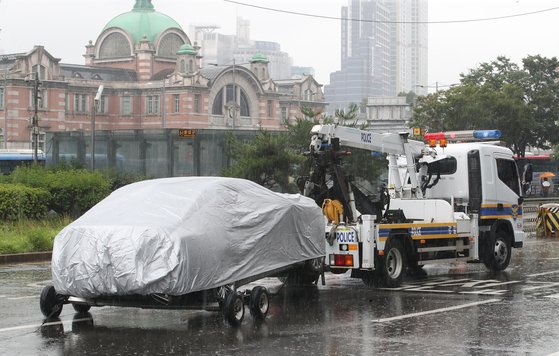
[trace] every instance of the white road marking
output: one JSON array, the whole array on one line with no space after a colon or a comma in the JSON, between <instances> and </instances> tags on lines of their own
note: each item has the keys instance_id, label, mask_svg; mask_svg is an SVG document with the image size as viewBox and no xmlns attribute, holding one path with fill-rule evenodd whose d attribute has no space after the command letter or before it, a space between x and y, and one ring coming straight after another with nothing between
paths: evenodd
<instances>
[{"instance_id":1,"label":"white road marking","mask_svg":"<svg viewBox=\"0 0 559 356\"><path fill-rule=\"evenodd\" d=\"M45 281L40 281L28 284L26 285L29 287L43 288L44 287L47 285L52 284L52 280L43 280Z\"/></svg>"},{"instance_id":2,"label":"white road marking","mask_svg":"<svg viewBox=\"0 0 559 356\"><path fill-rule=\"evenodd\" d=\"M49 322L42 324L31 324L12 327L4 328L0 329L0 333L5 332L20 330L27 329L39 328L43 326L50 326L62 324L66 321L55 321L53 322ZM89 317L89 318L76 319L71 321L72 323L75 322L89 321L93 319ZM70 322L69 320L65 322Z\"/></svg>"},{"instance_id":3,"label":"white road marking","mask_svg":"<svg viewBox=\"0 0 559 356\"><path fill-rule=\"evenodd\" d=\"M557 282L555 283L548 283L544 285L540 285L532 287L527 287L521 289L524 291L529 291L539 289L547 288L559 285L559 283Z\"/></svg>"},{"instance_id":4,"label":"white road marking","mask_svg":"<svg viewBox=\"0 0 559 356\"><path fill-rule=\"evenodd\" d=\"M495 280L472 280L472 282L463 284L463 287L466 288L476 288L479 284L483 284L491 282L495 283L499 283L501 281Z\"/></svg>"},{"instance_id":5,"label":"white road marking","mask_svg":"<svg viewBox=\"0 0 559 356\"><path fill-rule=\"evenodd\" d=\"M16 297L12 297L6 298L9 300L13 300L28 299L37 298L40 296L34 295L30 296L26 296Z\"/></svg>"},{"instance_id":6,"label":"white road marking","mask_svg":"<svg viewBox=\"0 0 559 356\"><path fill-rule=\"evenodd\" d=\"M559 270L554 270L556 271L552 271L540 273L527 275L527 277L533 277L540 276L544 275L553 274L559 273Z\"/></svg>"},{"instance_id":7,"label":"white road marking","mask_svg":"<svg viewBox=\"0 0 559 356\"><path fill-rule=\"evenodd\" d=\"M449 290L440 290L432 289L432 287L430 286L426 286L424 287L410 288L406 288L405 291L408 292L421 292L440 293L444 293L449 294L454 293L453 291Z\"/></svg>"},{"instance_id":8,"label":"white road marking","mask_svg":"<svg viewBox=\"0 0 559 356\"><path fill-rule=\"evenodd\" d=\"M497 302L501 301L501 299L490 299L484 301L469 303L464 304L451 307L443 308L427 311L403 315L387 318L373 320L374 323L380 323L401 320L414 317L445 312L450 311L467 308L475 306L480 305Z\"/></svg>"},{"instance_id":9,"label":"white road marking","mask_svg":"<svg viewBox=\"0 0 559 356\"><path fill-rule=\"evenodd\" d=\"M509 282L504 282L492 283L481 286L482 287L490 287L506 285L511 284L521 283L521 281L507 281Z\"/></svg>"},{"instance_id":10,"label":"white road marking","mask_svg":"<svg viewBox=\"0 0 559 356\"><path fill-rule=\"evenodd\" d=\"M467 291L460 292L458 293L465 294L485 295L495 295L497 296L505 294L508 291L506 290L484 289L481 289L483 290Z\"/></svg>"},{"instance_id":11,"label":"white road marking","mask_svg":"<svg viewBox=\"0 0 559 356\"><path fill-rule=\"evenodd\" d=\"M559 299L559 294L551 294L553 295L548 295L544 297L550 298Z\"/></svg>"}]
</instances>

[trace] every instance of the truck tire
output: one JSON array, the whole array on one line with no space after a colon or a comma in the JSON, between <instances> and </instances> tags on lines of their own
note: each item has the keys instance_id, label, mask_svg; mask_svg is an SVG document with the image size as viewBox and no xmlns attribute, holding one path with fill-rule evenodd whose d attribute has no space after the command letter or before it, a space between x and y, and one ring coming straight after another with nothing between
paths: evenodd
<instances>
[{"instance_id":1,"label":"truck tire","mask_svg":"<svg viewBox=\"0 0 559 356\"><path fill-rule=\"evenodd\" d=\"M383 286L391 288L398 287L401 285L402 280L405 269L405 251L401 239L393 237L389 239L384 251L384 255L379 258L379 265L381 276L381 282Z\"/></svg>"},{"instance_id":2,"label":"truck tire","mask_svg":"<svg viewBox=\"0 0 559 356\"><path fill-rule=\"evenodd\" d=\"M489 235L489 238L487 242L484 259L484 263L487 268L492 271L501 271L507 268L510 262L511 256L511 242L503 230L492 230Z\"/></svg>"}]
</instances>

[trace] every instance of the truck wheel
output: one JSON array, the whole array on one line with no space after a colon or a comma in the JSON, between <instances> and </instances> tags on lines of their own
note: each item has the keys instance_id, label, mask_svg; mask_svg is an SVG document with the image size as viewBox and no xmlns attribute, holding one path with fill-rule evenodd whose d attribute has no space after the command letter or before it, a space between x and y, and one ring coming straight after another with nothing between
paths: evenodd
<instances>
[{"instance_id":1,"label":"truck wheel","mask_svg":"<svg viewBox=\"0 0 559 356\"><path fill-rule=\"evenodd\" d=\"M237 326L241 324L244 317L244 305L242 296L237 292L231 291L226 297L225 302L223 306L223 312L225 320L232 326Z\"/></svg>"},{"instance_id":2,"label":"truck wheel","mask_svg":"<svg viewBox=\"0 0 559 356\"><path fill-rule=\"evenodd\" d=\"M88 312L91 308L91 306L90 305L78 304L72 304L73 307L76 312L80 314L84 314Z\"/></svg>"},{"instance_id":3,"label":"truck wheel","mask_svg":"<svg viewBox=\"0 0 559 356\"><path fill-rule=\"evenodd\" d=\"M252 289L250 296L250 300L249 304L251 316L255 319L261 320L265 319L269 309L269 295L265 287L261 286L257 286Z\"/></svg>"},{"instance_id":4,"label":"truck wheel","mask_svg":"<svg viewBox=\"0 0 559 356\"><path fill-rule=\"evenodd\" d=\"M386 253L379 259L380 263L379 265L382 277L381 281L384 286L392 288L400 286L405 269L404 250L401 239L393 237L389 239L386 247L384 251Z\"/></svg>"},{"instance_id":5,"label":"truck wheel","mask_svg":"<svg viewBox=\"0 0 559 356\"><path fill-rule=\"evenodd\" d=\"M511 256L511 245L510 240L503 231L497 231L490 233L484 260L486 267L492 271L501 271L507 268L510 262Z\"/></svg>"},{"instance_id":6,"label":"truck wheel","mask_svg":"<svg viewBox=\"0 0 559 356\"><path fill-rule=\"evenodd\" d=\"M40 298L40 309L43 315L48 319L53 318L57 318L60 314L63 307L63 303L57 295L54 286L49 285L44 287L41 293Z\"/></svg>"}]
</instances>

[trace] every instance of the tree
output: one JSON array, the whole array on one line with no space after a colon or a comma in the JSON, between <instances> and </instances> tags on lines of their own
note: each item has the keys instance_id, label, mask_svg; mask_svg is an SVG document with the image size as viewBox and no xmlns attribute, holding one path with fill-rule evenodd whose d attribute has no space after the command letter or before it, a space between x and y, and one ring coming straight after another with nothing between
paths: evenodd
<instances>
[{"instance_id":1,"label":"tree","mask_svg":"<svg viewBox=\"0 0 559 356\"><path fill-rule=\"evenodd\" d=\"M559 115L559 88L557 83L559 76L556 70L559 66L556 58L547 59L540 56L529 56L523 60L523 68L520 68L505 57L499 57L494 61L482 64L465 75L461 75L461 84L446 90L420 97L417 100L410 125L425 127L432 131L486 129L500 129L503 134L502 138L518 156L523 156L527 146L546 148L559 141L556 119Z\"/></svg>"},{"instance_id":2,"label":"tree","mask_svg":"<svg viewBox=\"0 0 559 356\"><path fill-rule=\"evenodd\" d=\"M228 136L229 155L232 159L234 163L222 172L222 176L244 178L255 182L270 189L285 192L296 192L296 186L290 183L290 177L294 176L296 164L303 162L304 158L300 155L289 148L288 135L284 133L271 133L261 128L254 139L248 143L240 142L232 135Z\"/></svg>"}]
</instances>

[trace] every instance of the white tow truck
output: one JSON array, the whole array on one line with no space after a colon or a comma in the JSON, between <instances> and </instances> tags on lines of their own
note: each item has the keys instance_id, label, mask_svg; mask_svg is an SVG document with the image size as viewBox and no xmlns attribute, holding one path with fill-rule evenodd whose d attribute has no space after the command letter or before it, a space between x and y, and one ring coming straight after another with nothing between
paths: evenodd
<instances>
[{"instance_id":1,"label":"white tow truck","mask_svg":"<svg viewBox=\"0 0 559 356\"><path fill-rule=\"evenodd\" d=\"M426 137L430 144L408 139L408 134L378 133L332 124L313 126L309 156L313 163L311 175L298 180L303 194L312 198L322 207L326 218L326 265L332 273L343 273L350 269L352 277L361 278L367 285L400 286L404 272L418 272L425 264L457 261L482 262L492 271L502 271L509 265L512 247L522 248L525 235L523 231L521 187L517 167L511 150L492 143L475 142L446 144L450 138L461 136L462 132L432 134ZM373 195L363 192L343 168L344 157L348 154L343 147L350 147L385 153L388 161L388 185ZM498 139L501 133L494 130L467 132L485 139Z\"/></svg>"}]
</instances>

